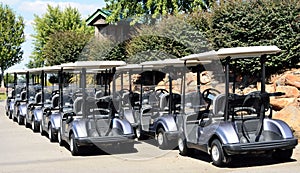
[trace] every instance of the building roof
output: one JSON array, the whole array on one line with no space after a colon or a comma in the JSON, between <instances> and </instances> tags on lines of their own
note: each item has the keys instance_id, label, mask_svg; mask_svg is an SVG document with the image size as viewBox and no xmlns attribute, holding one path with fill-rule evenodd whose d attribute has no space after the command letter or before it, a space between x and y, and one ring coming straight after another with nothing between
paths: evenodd
<instances>
[{"instance_id":1,"label":"building roof","mask_svg":"<svg viewBox=\"0 0 300 173\"><path fill-rule=\"evenodd\" d=\"M96 12L95 12L86 20L87 24L87 25L91 26L100 25L107 24L106 19L111 15L111 11L109 10L101 9L97 9Z\"/></svg>"}]
</instances>

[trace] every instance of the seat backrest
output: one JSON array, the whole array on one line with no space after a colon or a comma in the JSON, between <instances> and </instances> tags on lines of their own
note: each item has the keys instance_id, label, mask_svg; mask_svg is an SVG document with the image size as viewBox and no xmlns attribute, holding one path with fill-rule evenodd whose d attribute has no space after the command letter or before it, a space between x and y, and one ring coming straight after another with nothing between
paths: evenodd
<instances>
[{"instance_id":1,"label":"seat backrest","mask_svg":"<svg viewBox=\"0 0 300 173\"><path fill-rule=\"evenodd\" d=\"M26 91L22 91L20 95L21 96L21 100L26 100Z\"/></svg>"},{"instance_id":2,"label":"seat backrest","mask_svg":"<svg viewBox=\"0 0 300 173\"><path fill-rule=\"evenodd\" d=\"M35 103L41 103L42 101L42 93L40 92L36 94L35 97Z\"/></svg>"},{"instance_id":3,"label":"seat backrest","mask_svg":"<svg viewBox=\"0 0 300 173\"><path fill-rule=\"evenodd\" d=\"M95 95L95 99L98 99L104 96L104 92L103 94L102 90L100 90L96 92Z\"/></svg>"},{"instance_id":4,"label":"seat backrest","mask_svg":"<svg viewBox=\"0 0 300 173\"><path fill-rule=\"evenodd\" d=\"M82 109L83 98L81 97L77 97L74 102L73 105L73 112L77 114L78 113L82 111L81 107Z\"/></svg>"},{"instance_id":5,"label":"seat backrest","mask_svg":"<svg viewBox=\"0 0 300 173\"><path fill-rule=\"evenodd\" d=\"M57 108L59 105L59 95L54 95L52 98L51 102L52 104L52 108Z\"/></svg>"},{"instance_id":6,"label":"seat backrest","mask_svg":"<svg viewBox=\"0 0 300 173\"><path fill-rule=\"evenodd\" d=\"M216 96L213 101L213 113L215 117L222 117L224 115L226 100L225 94L220 94Z\"/></svg>"},{"instance_id":7,"label":"seat backrest","mask_svg":"<svg viewBox=\"0 0 300 173\"><path fill-rule=\"evenodd\" d=\"M163 94L160 96L160 100L159 105L161 110L166 110L164 109L168 108L168 102L169 98L168 100L169 94L170 93L165 93L167 94Z\"/></svg>"}]
</instances>

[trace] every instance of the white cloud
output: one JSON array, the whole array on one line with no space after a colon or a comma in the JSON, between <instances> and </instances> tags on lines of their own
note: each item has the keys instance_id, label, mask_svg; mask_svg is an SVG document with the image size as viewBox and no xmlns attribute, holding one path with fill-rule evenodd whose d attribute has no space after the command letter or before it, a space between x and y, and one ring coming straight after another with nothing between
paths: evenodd
<instances>
[{"instance_id":1,"label":"white cloud","mask_svg":"<svg viewBox=\"0 0 300 173\"><path fill-rule=\"evenodd\" d=\"M17 4L22 0L1 0L0 3L3 3L1 4L12 6Z\"/></svg>"},{"instance_id":2,"label":"white cloud","mask_svg":"<svg viewBox=\"0 0 300 173\"><path fill-rule=\"evenodd\" d=\"M70 6L74 8L77 8L82 15L82 17L86 17L85 18L92 14L97 9L102 7L99 5L104 5L101 3L90 4L74 2L63 2L45 1L38 0L36 1L31 2L29 1L23 1L20 6L19 9L20 10L29 12L40 15L45 13L47 9L47 6L48 4L55 7L58 6L63 9Z\"/></svg>"}]
</instances>

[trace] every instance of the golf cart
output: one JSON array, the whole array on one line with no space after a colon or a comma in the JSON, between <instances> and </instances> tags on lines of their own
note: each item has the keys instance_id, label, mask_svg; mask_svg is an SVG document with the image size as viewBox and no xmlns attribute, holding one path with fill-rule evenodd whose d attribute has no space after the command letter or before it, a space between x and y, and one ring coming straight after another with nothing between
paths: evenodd
<instances>
[{"instance_id":1,"label":"golf cart","mask_svg":"<svg viewBox=\"0 0 300 173\"><path fill-rule=\"evenodd\" d=\"M53 96L58 93L58 86L55 86L55 84L48 86L49 85L47 74L57 73L61 69L60 66L52 66L50 67L43 67L31 69L29 70L31 74L31 75L35 76L33 78L40 87L39 91L35 94L34 99L28 104L27 109L27 114L25 120L26 124L25 125L32 128L33 132L41 132L44 136L45 132L45 129L49 127L48 126L45 128L43 124L41 127L41 123L49 125L50 123L51 125L51 118L46 118L46 112L44 115L44 112L50 109L52 105L51 101Z\"/></svg>"},{"instance_id":2,"label":"golf cart","mask_svg":"<svg viewBox=\"0 0 300 173\"><path fill-rule=\"evenodd\" d=\"M106 152L111 149L132 150L134 146L134 135L133 130L130 124L127 120L118 118L113 104L110 89L110 83L114 75L115 67L125 65L125 62L121 61L79 61L63 66L63 72L72 73L73 79L78 77L79 81L78 86L68 89L60 90L60 100L61 127L58 132L58 141L61 146L65 142L69 144L72 155L79 155L84 147L91 147L95 146ZM71 97L72 102L69 102L64 99Z\"/></svg>"},{"instance_id":3,"label":"golf cart","mask_svg":"<svg viewBox=\"0 0 300 173\"><path fill-rule=\"evenodd\" d=\"M206 106L203 111L194 111L188 108L183 100L183 107L181 115L177 117L180 131L180 135L178 139L178 147L181 155L188 155L194 148L210 154L214 165L221 166L229 163L233 155L258 154L271 154L275 159L286 160L292 156L293 148L297 145L298 141L293 135L292 131L286 123L280 120L272 119L272 108L270 105L270 97L283 95L284 93L277 92L273 93L267 93L265 87L265 63L267 60L267 55L280 52L279 48L275 46L256 46L252 47L247 47L225 48L218 50L217 52L213 51L200 54L194 54L180 59L186 63L192 60L197 60L200 64L202 60L216 60L225 59L225 93L221 93L212 87L202 91L203 100L207 101L203 105L199 103L199 107ZM230 72L229 65L231 60L243 60L255 57L260 57L261 69L261 91L252 92L246 95L239 95L235 93L233 87L231 90L229 79Z\"/></svg>"},{"instance_id":4,"label":"golf cart","mask_svg":"<svg viewBox=\"0 0 300 173\"><path fill-rule=\"evenodd\" d=\"M20 102L19 101L21 101L21 92L24 91L25 89L25 81L18 80L18 76L20 79L22 75L23 77L27 73L26 70L13 70L15 71L10 71L6 72L6 78L8 82L8 75L11 74L13 75L14 79L13 84L11 85L6 84L6 92L8 97L6 101L6 105L5 107L6 111L6 115L11 119L15 120L14 115L15 103L17 100L19 105ZM9 94L9 87L11 87L10 96L8 96ZM24 95L25 93L23 92L23 97L25 100L26 95Z\"/></svg>"},{"instance_id":5,"label":"golf cart","mask_svg":"<svg viewBox=\"0 0 300 173\"><path fill-rule=\"evenodd\" d=\"M176 116L178 115L181 108L181 98L180 91L175 91L175 89L180 90L181 86L175 85L173 83L181 78L182 74L182 68L184 68L183 62L178 59L164 59L166 60L144 62L139 65L135 65L120 67L119 71L126 71L128 67L129 76L134 73L140 73L140 80L135 84L139 84L139 94L135 94L137 96L133 97L134 93L130 94L132 92L131 87L128 92L121 96L123 101L129 96L130 99L135 98L140 98L137 100L129 100L131 106L128 108L122 107L124 116L126 118L133 124L135 125L135 133L138 139L155 138L160 149L167 149L175 147L178 134L178 130L176 122ZM137 101L141 102L136 106L131 105ZM158 83L163 81L164 84L158 87Z\"/></svg>"}]
</instances>

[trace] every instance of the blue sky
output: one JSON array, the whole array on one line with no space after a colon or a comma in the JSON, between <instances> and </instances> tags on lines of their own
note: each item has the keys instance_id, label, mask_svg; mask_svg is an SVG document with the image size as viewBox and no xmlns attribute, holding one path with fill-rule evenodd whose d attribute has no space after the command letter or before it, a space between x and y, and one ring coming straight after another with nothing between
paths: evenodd
<instances>
[{"instance_id":1,"label":"blue sky","mask_svg":"<svg viewBox=\"0 0 300 173\"><path fill-rule=\"evenodd\" d=\"M47 8L47 4L50 4L52 6L58 6L64 8L70 6L78 9L81 14L83 18L86 18L95 12L99 8L106 6L104 0L68 0L64 1L60 0L8 0L0 0L0 3L8 5L16 14L24 18L25 26L25 35L26 41L22 46L23 52L24 50L23 60L21 63L14 66L9 69L20 69L25 68L25 64L29 63L29 57L33 49L32 40L31 36L34 32L32 25L34 18L34 14L41 16L45 13Z\"/></svg>"}]
</instances>

